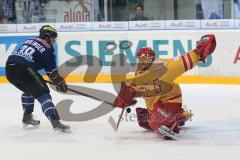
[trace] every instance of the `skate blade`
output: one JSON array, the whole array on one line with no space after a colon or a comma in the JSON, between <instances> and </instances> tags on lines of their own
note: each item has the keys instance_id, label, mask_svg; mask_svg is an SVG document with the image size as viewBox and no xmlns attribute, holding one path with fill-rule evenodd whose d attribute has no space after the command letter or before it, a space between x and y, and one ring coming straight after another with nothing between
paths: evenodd
<instances>
[{"instance_id":1,"label":"skate blade","mask_svg":"<svg viewBox=\"0 0 240 160\"><path fill-rule=\"evenodd\" d=\"M23 129L26 130L38 129L40 125L41 124L35 125L34 125L23 123Z\"/></svg>"},{"instance_id":2,"label":"skate blade","mask_svg":"<svg viewBox=\"0 0 240 160\"><path fill-rule=\"evenodd\" d=\"M179 138L177 134L172 134L165 130L160 127L159 129L158 129L161 134L168 139L169 138L170 138L174 140L179 140Z\"/></svg>"},{"instance_id":3,"label":"skate blade","mask_svg":"<svg viewBox=\"0 0 240 160\"><path fill-rule=\"evenodd\" d=\"M61 130L59 129L53 129L59 134L71 134L72 133L70 129Z\"/></svg>"}]
</instances>

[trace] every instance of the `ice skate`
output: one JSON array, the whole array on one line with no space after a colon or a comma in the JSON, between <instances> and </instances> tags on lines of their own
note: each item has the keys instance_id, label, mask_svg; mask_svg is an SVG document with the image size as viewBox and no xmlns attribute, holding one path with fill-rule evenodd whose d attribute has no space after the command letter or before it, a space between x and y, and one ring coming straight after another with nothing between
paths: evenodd
<instances>
[{"instance_id":1,"label":"ice skate","mask_svg":"<svg viewBox=\"0 0 240 160\"><path fill-rule=\"evenodd\" d=\"M58 118L54 117L50 118L50 120L54 130L60 133L71 133L70 126L62 124Z\"/></svg>"},{"instance_id":2,"label":"ice skate","mask_svg":"<svg viewBox=\"0 0 240 160\"><path fill-rule=\"evenodd\" d=\"M24 113L22 121L23 125L23 129L34 129L39 128L40 122L40 121L35 119L32 113L33 112L24 111Z\"/></svg>"}]
</instances>

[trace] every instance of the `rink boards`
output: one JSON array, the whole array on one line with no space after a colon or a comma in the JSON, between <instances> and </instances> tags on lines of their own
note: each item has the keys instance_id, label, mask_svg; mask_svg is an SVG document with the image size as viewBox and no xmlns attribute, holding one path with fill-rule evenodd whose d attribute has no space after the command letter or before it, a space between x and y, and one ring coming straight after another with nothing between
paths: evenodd
<instances>
[{"instance_id":1,"label":"rink boards","mask_svg":"<svg viewBox=\"0 0 240 160\"><path fill-rule=\"evenodd\" d=\"M209 83L240 84L240 68L238 62L240 59L240 51L239 47L240 41L240 31L236 29L220 30L171 30L139 31L94 31L72 32L60 32L58 38L57 44L55 46L55 52L59 68L62 74L67 75L67 81L72 82L119 82L127 72L134 72L136 63L135 54L139 48L147 46L152 47L158 57L168 58L172 57L176 57L184 54L190 50L195 48L196 42L202 35L211 33L216 35L217 47L213 55L208 57L205 64L199 63L197 67L178 78L177 81L181 83ZM7 82L5 77L4 68L7 57L22 43L28 38L37 35L32 33L9 33L0 35L0 82Z\"/></svg>"}]
</instances>

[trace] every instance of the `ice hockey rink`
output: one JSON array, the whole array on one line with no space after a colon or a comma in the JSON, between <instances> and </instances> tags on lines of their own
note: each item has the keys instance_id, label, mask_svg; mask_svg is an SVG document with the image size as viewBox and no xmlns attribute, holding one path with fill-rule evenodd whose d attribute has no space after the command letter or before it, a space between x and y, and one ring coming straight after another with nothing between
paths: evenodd
<instances>
[{"instance_id":1,"label":"ice hockey rink","mask_svg":"<svg viewBox=\"0 0 240 160\"><path fill-rule=\"evenodd\" d=\"M240 139L240 85L205 85L187 84L181 85L184 103L193 112L194 116L192 121L187 123L180 135L179 141L164 141L156 134L145 130L138 127L134 108L130 114L124 114L124 118L117 133L116 134L108 123L109 116L113 116L115 120L122 110L116 109L96 119L82 122L64 122L71 126L72 134L67 135L54 132L50 124L43 114L37 100L35 103L35 116L41 120L41 127L35 130L23 130L21 122L22 114L21 102L20 97L21 93L8 83L0 84L1 95L0 122L1 120L0 139L0 160L18 160L23 159L44 160L48 159L61 160L70 160L74 159L85 160L117 160L132 159L136 160L157 159L167 160L172 159L192 159L196 160L213 159L221 160L226 159L239 159ZM51 91L53 99L55 103L65 99L72 99L74 102L71 108L71 113L82 113L93 109L101 103L97 101L80 96L59 94L54 91ZM111 83L82 84L77 85L85 86L114 93L116 94ZM144 101L139 98L136 107L145 107Z\"/></svg>"}]
</instances>

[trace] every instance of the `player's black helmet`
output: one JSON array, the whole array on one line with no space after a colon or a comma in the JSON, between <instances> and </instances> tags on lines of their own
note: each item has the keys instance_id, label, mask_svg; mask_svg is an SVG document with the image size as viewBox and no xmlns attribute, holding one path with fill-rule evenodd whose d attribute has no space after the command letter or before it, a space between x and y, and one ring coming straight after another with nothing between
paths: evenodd
<instances>
[{"instance_id":1,"label":"player's black helmet","mask_svg":"<svg viewBox=\"0 0 240 160\"><path fill-rule=\"evenodd\" d=\"M54 28L49 25L45 25L43 26L42 26L39 32L40 32L39 35L39 37L44 39L47 38L53 37L57 37L57 32Z\"/></svg>"}]
</instances>

